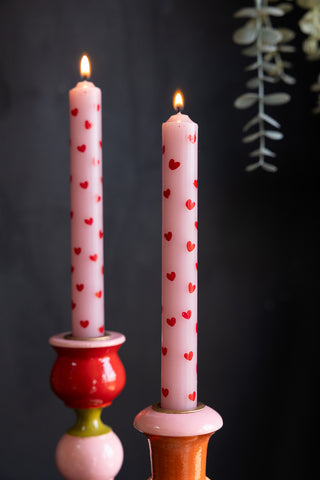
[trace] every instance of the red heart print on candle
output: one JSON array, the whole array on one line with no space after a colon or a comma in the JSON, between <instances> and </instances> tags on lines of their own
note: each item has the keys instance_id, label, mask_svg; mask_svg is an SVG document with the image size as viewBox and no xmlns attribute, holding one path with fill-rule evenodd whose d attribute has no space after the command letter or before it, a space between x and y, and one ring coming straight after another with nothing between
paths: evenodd
<instances>
[{"instance_id":1,"label":"red heart print on candle","mask_svg":"<svg viewBox=\"0 0 320 480\"><path fill-rule=\"evenodd\" d=\"M167 277L170 281L174 281L176 277L176 276L175 272L170 272L172 273L167 273L166 277L167 275Z\"/></svg>"},{"instance_id":2,"label":"red heart print on candle","mask_svg":"<svg viewBox=\"0 0 320 480\"><path fill-rule=\"evenodd\" d=\"M166 347L162 347L162 354L165 356L167 353L167 348Z\"/></svg>"},{"instance_id":3,"label":"red heart print on candle","mask_svg":"<svg viewBox=\"0 0 320 480\"><path fill-rule=\"evenodd\" d=\"M162 144L163 148L162 163L162 301L163 308L162 321L162 346L168 348L167 356L161 355L161 387L166 388L171 392L167 398L161 395L161 408L169 410L189 410L196 407L197 389L196 367L197 359L197 337L194 327L197 321L197 272L195 268L198 244L195 224L197 220L198 176L197 160L198 128L188 115L182 114L183 102L182 96L178 93L175 98L175 107L178 113L170 116L167 122L162 124ZM176 275L174 281L170 280L172 270ZM193 402L187 397L195 391Z\"/></svg>"},{"instance_id":4,"label":"red heart print on candle","mask_svg":"<svg viewBox=\"0 0 320 480\"><path fill-rule=\"evenodd\" d=\"M74 213L72 210L70 213L70 217L72 220Z\"/></svg>"},{"instance_id":5,"label":"red heart print on candle","mask_svg":"<svg viewBox=\"0 0 320 480\"><path fill-rule=\"evenodd\" d=\"M186 202L186 207L190 210L192 210L195 206L195 202L194 202L190 199L189 198Z\"/></svg>"},{"instance_id":6,"label":"red heart print on candle","mask_svg":"<svg viewBox=\"0 0 320 480\"><path fill-rule=\"evenodd\" d=\"M80 324L82 328L87 328L89 325L89 321L87 320L82 320L81 319Z\"/></svg>"},{"instance_id":7,"label":"red heart print on candle","mask_svg":"<svg viewBox=\"0 0 320 480\"><path fill-rule=\"evenodd\" d=\"M192 401L194 401L196 397L196 392L194 391L193 393L188 395L188 398Z\"/></svg>"},{"instance_id":8,"label":"red heart print on candle","mask_svg":"<svg viewBox=\"0 0 320 480\"><path fill-rule=\"evenodd\" d=\"M176 318L174 317L170 317L172 318L167 318L167 324L171 327L173 327L176 323Z\"/></svg>"},{"instance_id":9,"label":"red heart print on candle","mask_svg":"<svg viewBox=\"0 0 320 480\"><path fill-rule=\"evenodd\" d=\"M189 352L184 354L184 358L189 361L191 361L193 357L193 352L191 351Z\"/></svg>"},{"instance_id":10,"label":"red heart print on candle","mask_svg":"<svg viewBox=\"0 0 320 480\"><path fill-rule=\"evenodd\" d=\"M105 330L104 321L104 289L102 272L104 243L101 239L103 235L103 217L102 192L100 180L102 176L102 127L102 107L101 90L85 79L77 83L69 93L69 106L70 138L72 142L70 149L70 170L73 180L70 184L71 204L70 210L74 213L71 225L72 261L75 271L72 277L72 285L73 301L78 305L72 312L72 335L76 337L87 338L102 336ZM81 62L82 67L90 67L88 59L84 56ZM90 322L84 329L80 324L80 320ZM89 69L81 70L85 77L90 76Z\"/></svg>"},{"instance_id":11,"label":"red heart print on candle","mask_svg":"<svg viewBox=\"0 0 320 480\"><path fill-rule=\"evenodd\" d=\"M73 273L74 272L74 268L71 264L71 273Z\"/></svg>"},{"instance_id":12,"label":"red heart print on candle","mask_svg":"<svg viewBox=\"0 0 320 480\"><path fill-rule=\"evenodd\" d=\"M180 162L177 161L177 163L174 159L170 159L169 163L169 167L171 170L175 170L180 166Z\"/></svg>"},{"instance_id":13,"label":"red heart print on candle","mask_svg":"<svg viewBox=\"0 0 320 480\"><path fill-rule=\"evenodd\" d=\"M190 241L188 241L187 244L187 250L190 252L194 250L195 246L195 244L194 244Z\"/></svg>"},{"instance_id":14,"label":"red heart print on candle","mask_svg":"<svg viewBox=\"0 0 320 480\"><path fill-rule=\"evenodd\" d=\"M193 135L189 134L188 138L191 143L194 144L196 141L196 134L194 133Z\"/></svg>"},{"instance_id":15,"label":"red heart print on candle","mask_svg":"<svg viewBox=\"0 0 320 480\"><path fill-rule=\"evenodd\" d=\"M75 307L76 309L76 303L72 302L72 311Z\"/></svg>"},{"instance_id":16,"label":"red heart print on candle","mask_svg":"<svg viewBox=\"0 0 320 480\"><path fill-rule=\"evenodd\" d=\"M198 221L194 221L196 222L194 224L196 229L198 230Z\"/></svg>"},{"instance_id":17,"label":"red heart print on candle","mask_svg":"<svg viewBox=\"0 0 320 480\"><path fill-rule=\"evenodd\" d=\"M162 154L166 153L165 152L165 145L163 145L162 148Z\"/></svg>"},{"instance_id":18,"label":"red heart print on candle","mask_svg":"<svg viewBox=\"0 0 320 480\"><path fill-rule=\"evenodd\" d=\"M165 397L167 397L169 393L169 390L166 388L162 388L162 395Z\"/></svg>"}]
</instances>

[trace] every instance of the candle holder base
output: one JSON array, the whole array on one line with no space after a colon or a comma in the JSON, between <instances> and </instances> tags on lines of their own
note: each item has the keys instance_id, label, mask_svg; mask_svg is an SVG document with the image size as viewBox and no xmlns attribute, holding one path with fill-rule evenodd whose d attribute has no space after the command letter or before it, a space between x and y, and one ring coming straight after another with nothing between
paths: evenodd
<instances>
[{"instance_id":1,"label":"candle holder base","mask_svg":"<svg viewBox=\"0 0 320 480\"><path fill-rule=\"evenodd\" d=\"M125 370L117 352L126 339L122 334L115 332L106 332L105 336L88 339L73 338L69 333L64 333L51 337L49 342L58 354L52 369L50 380L53 391L67 406L76 410L77 418L76 422L59 441L56 451L56 463L59 471L66 480L114 480L122 465L123 459L123 448L120 440L110 427L104 424L100 417L102 408L109 406L122 390L125 384Z\"/></svg>"},{"instance_id":2,"label":"candle holder base","mask_svg":"<svg viewBox=\"0 0 320 480\"><path fill-rule=\"evenodd\" d=\"M222 427L222 419L219 414L209 407L202 405L195 410L185 412L163 411L156 405L153 407L149 407L138 414L134 422L135 427L147 436L149 444L152 470L151 480L207 480L206 473L206 462L208 442L213 433Z\"/></svg>"}]
</instances>

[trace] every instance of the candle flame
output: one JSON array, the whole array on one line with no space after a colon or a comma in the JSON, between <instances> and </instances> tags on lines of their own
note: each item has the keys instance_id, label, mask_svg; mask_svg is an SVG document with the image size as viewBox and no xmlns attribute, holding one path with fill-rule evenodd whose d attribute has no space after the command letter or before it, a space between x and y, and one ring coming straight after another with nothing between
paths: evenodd
<instances>
[{"instance_id":1,"label":"candle flame","mask_svg":"<svg viewBox=\"0 0 320 480\"><path fill-rule=\"evenodd\" d=\"M91 73L90 63L88 58L87 55L83 55L81 61L80 66L80 70L82 77L89 78Z\"/></svg>"},{"instance_id":2,"label":"candle flame","mask_svg":"<svg viewBox=\"0 0 320 480\"><path fill-rule=\"evenodd\" d=\"M183 95L181 91L176 91L175 95L174 96L173 107L174 105L175 110L177 110L179 111L183 109L184 105L184 99Z\"/></svg>"}]
</instances>

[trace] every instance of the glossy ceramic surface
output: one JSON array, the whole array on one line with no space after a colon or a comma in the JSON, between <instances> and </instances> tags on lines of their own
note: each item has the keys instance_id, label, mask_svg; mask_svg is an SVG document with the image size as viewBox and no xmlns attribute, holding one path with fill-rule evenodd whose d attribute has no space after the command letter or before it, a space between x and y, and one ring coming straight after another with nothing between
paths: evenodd
<instances>
[{"instance_id":1,"label":"glossy ceramic surface","mask_svg":"<svg viewBox=\"0 0 320 480\"><path fill-rule=\"evenodd\" d=\"M125 340L124 336L115 332L111 332L110 338L102 340L73 340L67 339L61 335L52 337L50 343L57 353L57 358L53 366L50 380L52 389L60 399L64 401L67 406L76 409L85 409L95 407L104 407L109 406L122 390L125 384L126 377L124 367L117 353L121 345Z\"/></svg>"}]
</instances>

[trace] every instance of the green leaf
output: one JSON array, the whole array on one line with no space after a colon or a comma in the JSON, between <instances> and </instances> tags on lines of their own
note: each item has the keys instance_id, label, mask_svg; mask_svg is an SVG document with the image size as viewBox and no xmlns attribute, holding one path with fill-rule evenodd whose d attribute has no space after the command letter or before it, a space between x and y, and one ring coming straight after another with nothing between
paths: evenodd
<instances>
[{"instance_id":1,"label":"green leaf","mask_svg":"<svg viewBox=\"0 0 320 480\"><path fill-rule=\"evenodd\" d=\"M250 165L249 165L244 169L248 172L254 171L255 170L261 166L260 162L255 162L257 163L254 163Z\"/></svg>"},{"instance_id":2,"label":"green leaf","mask_svg":"<svg viewBox=\"0 0 320 480\"><path fill-rule=\"evenodd\" d=\"M263 156L274 157L272 158L276 157L276 154L270 150L265 147L260 147L260 148L250 153L250 157L258 157Z\"/></svg>"},{"instance_id":3,"label":"green leaf","mask_svg":"<svg viewBox=\"0 0 320 480\"><path fill-rule=\"evenodd\" d=\"M271 125L276 128L280 128L281 125L273 118L265 113L260 113L259 115L263 120Z\"/></svg>"},{"instance_id":4,"label":"green leaf","mask_svg":"<svg viewBox=\"0 0 320 480\"><path fill-rule=\"evenodd\" d=\"M236 18L256 18L258 15L258 13L256 9L254 8L243 8L239 10L234 14L235 19Z\"/></svg>"},{"instance_id":5,"label":"green leaf","mask_svg":"<svg viewBox=\"0 0 320 480\"><path fill-rule=\"evenodd\" d=\"M236 108L241 109L245 109L250 107L254 105L258 100L258 94L252 93L247 93L240 96L235 100L234 105Z\"/></svg>"},{"instance_id":6,"label":"green leaf","mask_svg":"<svg viewBox=\"0 0 320 480\"><path fill-rule=\"evenodd\" d=\"M280 140L284 137L282 133L278 131L274 131L270 130L269 132L268 130L264 132L265 137L266 137L273 140Z\"/></svg>"},{"instance_id":7,"label":"green leaf","mask_svg":"<svg viewBox=\"0 0 320 480\"><path fill-rule=\"evenodd\" d=\"M247 45L252 43L257 39L258 31L256 27L250 26L246 25L248 26L246 26L235 31L233 37L233 41L237 44L243 45Z\"/></svg>"},{"instance_id":8,"label":"green leaf","mask_svg":"<svg viewBox=\"0 0 320 480\"><path fill-rule=\"evenodd\" d=\"M290 101L290 95L286 93L276 93L272 94L266 95L265 96L263 99L264 104L267 105L273 106L286 104L287 103Z\"/></svg>"},{"instance_id":9,"label":"green leaf","mask_svg":"<svg viewBox=\"0 0 320 480\"><path fill-rule=\"evenodd\" d=\"M267 44L275 45L279 43L282 39L282 34L276 29L266 27L261 29L260 34L260 39Z\"/></svg>"},{"instance_id":10,"label":"green leaf","mask_svg":"<svg viewBox=\"0 0 320 480\"><path fill-rule=\"evenodd\" d=\"M264 162L261 166L264 170L271 173L275 173L278 169L277 167L271 164Z\"/></svg>"}]
</instances>

